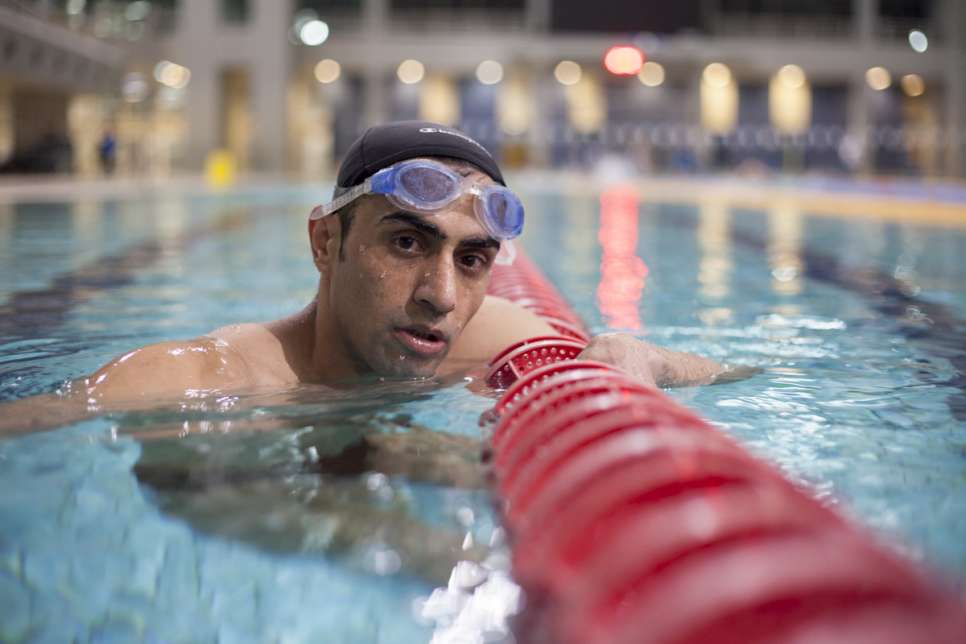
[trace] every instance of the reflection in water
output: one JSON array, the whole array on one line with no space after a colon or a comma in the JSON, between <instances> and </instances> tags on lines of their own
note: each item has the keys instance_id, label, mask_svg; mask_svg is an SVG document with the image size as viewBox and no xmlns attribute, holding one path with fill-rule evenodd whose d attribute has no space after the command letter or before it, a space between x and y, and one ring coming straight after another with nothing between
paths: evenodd
<instances>
[{"instance_id":1,"label":"reflection in water","mask_svg":"<svg viewBox=\"0 0 966 644\"><path fill-rule=\"evenodd\" d=\"M901 241L900 247L901 251L895 263L893 276L909 294L917 295L922 287L919 269L927 244L927 237L921 228L907 224L901 224L898 228ZM961 258L949 257L947 261L939 261L938 266L944 269L945 274L948 270L948 275L942 275L933 288L944 288L946 283L955 283L954 269ZM934 245L929 250L930 254L943 251L943 247L939 245Z\"/></svg>"},{"instance_id":2,"label":"reflection in water","mask_svg":"<svg viewBox=\"0 0 966 644\"><path fill-rule=\"evenodd\" d=\"M726 206L720 202L705 201L700 204L699 213L700 217L697 235L701 255L698 274L701 295L707 300L714 302L722 300L730 295L731 276L733 269L729 212ZM732 310L724 306L715 306L702 309L699 313L700 320L708 325L727 323L732 320Z\"/></svg>"},{"instance_id":3,"label":"reflection in water","mask_svg":"<svg viewBox=\"0 0 966 644\"><path fill-rule=\"evenodd\" d=\"M633 188L625 186L615 186L605 190L601 195L599 240L602 246L601 273L597 300L602 315L609 327L618 329L641 330L639 304L648 271L646 264L636 253L638 238L638 196Z\"/></svg>"},{"instance_id":4,"label":"reflection in water","mask_svg":"<svg viewBox=\"0 0 966 644\"><path fill-rule=\"evenodd\" d=\"M593 275L597 272L596 259L597 248L587 241L593 238L594 228L593 218L587 215L594 209L593 200L585 195L574 193L561 203L560 207L565 212L567 224L559 231L562 237L563 255L566 259L568 266L580 275Z\"/></svg>"},{"instance_id":5,"label":"reflection in water","mask_svg":"<svg viewBox=\"0 0 966 644\"><path fill-rule=\"evenodd\" d=\"M803 265L801 254L803 227L803 218L799 210L786 204L779 204L768 211L769 232L768 255L772 278L771 285L773 292L779 295L790 296L799 295L802 290L802 271ZM782 308L783 313L794 315L798 312Z\"/></svg>"},{"instance_id":6,"label":"reflection in water","mask_svg":"<svg viewBox=\"0 0 966 644\"><path fill-rule=\"evenodd\" d=\"M194 530L280 554L298 553L336 559L352 568L380 577L404 575L430 582L437 588L411 606L416 620L434 627L433 642L504 641L510 636L510 619L522 607L522 591L511 579L503 530L493 523L481 459L481 444L477 438L432 431L398 409L415 401L425 404L439 385L432 382L379 383L362 393L347 394L320 387L301 386L285 392L243 396L200 396L172 408L116 414L113 435L127 434L141 441L141 456L134 469L140 483L164 513L188 522Z\"/></svg>"},{"instance_id":7,"label":"reflection in water","mask_svg":"<svg viewBox=\"0 0 966 644\"><path fill-rule=\"evenodd\" d=\"M83 198L70 203L74 234L74 242L79 249L95 247L102 237L102 203L89 198Z\"/></svg>"},{"instance_id":8,"label":"reflection in water","mask_svg":"<svg viewBox=\"0 0 966 644\"><path fill-rule=\"evenodd\" d=\"M378 386L364 396L350 396L315 387L301 387L288 392L245 397L227 396L199 397L174 409L132 412L117 418L113 434L130 434L142 442L141 458L134 469L140 483L151 489L159 507L204 532L239 540L276 552L317 552L344 559L351 565L382 576L401 571L442 584L458 560L483 562L490 549L478 541L489 535L475 534L477 513L466 503L459 506L447 526L429 525L415 513L412 485L434 485L472 496L485 486L479 440L435 431L414 423L408 415L391 412L394 403L408 403L425 396L424 384Z\"/></svg>"},{"instance_id":9,"label":"reflection in water","mask_svg":"<svg viewBox=\"0 0 966 644\"><path fill-rule=\"evenodd\" d=\"M0 202L0 252L2 252L12 240L14 215L14 205L11 203Z\"/></svg>"},{"instance_id":10,"label":"reflection in water","mask_svg":"<svg viewBox=\"0 0 966 644\"><path fill-rule=\"evenodd\" d=\"M188 225L188 201L183 198L159 198L155 206L157 212L152 222L160 239L176 239L183 235Z\"/></svg>"}]
</instances>

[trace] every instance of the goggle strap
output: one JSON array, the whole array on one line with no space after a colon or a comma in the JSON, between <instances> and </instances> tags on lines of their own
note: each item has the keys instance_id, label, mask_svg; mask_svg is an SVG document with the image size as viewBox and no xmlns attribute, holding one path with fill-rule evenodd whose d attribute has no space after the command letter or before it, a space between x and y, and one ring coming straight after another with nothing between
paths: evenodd
<instances>
[{"instance_id":1,"label":"goggle strap","mask_svg":"<svg viewBox=\"0 0 966 644\"><path fill-rule=\"evenodd\" d=\"M358 185L326 204L317 207L312 211L311 219L319 219L330 215L362 196L371 192L371 178L367 178L363 183Z\"/></svg>"},{"instance_id":2,"label":"goggle strap","mask_svg":"<svg viewBox=\"0 0 966 644\"><path fill-rule=\"evenodd\" d=\"M506 239L501 242L501 247L495 258L495 264L508 266L513 264L517 256L516 248L512 240Z\"/></svg>"}]
</instances>

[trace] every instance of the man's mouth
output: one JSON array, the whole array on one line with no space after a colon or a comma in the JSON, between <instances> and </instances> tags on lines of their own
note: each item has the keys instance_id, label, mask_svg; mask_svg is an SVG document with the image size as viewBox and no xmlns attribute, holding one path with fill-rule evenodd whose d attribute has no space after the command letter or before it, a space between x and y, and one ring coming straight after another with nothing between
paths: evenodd
<instances>
[{"instance_id":1,"label":"man's mouth","mask_svg":"<svg viewBox=\"0 0 966 644\"><path fill-rule=\"evenodd\" d=\"M403 346L411 352L422 356L429 357L435 356L445 351L448 344L447 336L442 332L425 326L411 326L409 327L397 327L393 333Z\"/></svg>"}]
</instances>

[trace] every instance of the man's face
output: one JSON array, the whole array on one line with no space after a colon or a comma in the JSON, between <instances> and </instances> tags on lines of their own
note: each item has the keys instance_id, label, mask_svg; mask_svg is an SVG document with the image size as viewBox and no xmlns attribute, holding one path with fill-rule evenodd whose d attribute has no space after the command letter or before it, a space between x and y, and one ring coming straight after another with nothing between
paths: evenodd
<instances>
[{"instance_id":1,"label":"man's face","mask_svg":"<svg viewBox=\"0 0 966 644\"><path fill-rule=\"evenodd\" d=\"M371 195L358 200L348 234L342 241L343 257L333 264L329 288L329 308L345 349L358 372L393 377L426 377L434 375L453 343L480 306L488 284L491 267L500 246L485 231L474 213L473 196L464 195L443 209L430 214L401 210L381 196ZM480 184L493 183L490 178L465 163L447 163L452 169Z\"/></svg>"}]
</instances>

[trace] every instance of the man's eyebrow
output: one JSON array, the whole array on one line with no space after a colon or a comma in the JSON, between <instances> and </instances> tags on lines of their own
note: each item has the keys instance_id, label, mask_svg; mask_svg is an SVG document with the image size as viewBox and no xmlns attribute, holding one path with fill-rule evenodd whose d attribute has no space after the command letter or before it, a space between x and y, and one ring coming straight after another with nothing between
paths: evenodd
<instances>
[{"instance_id":1,"label":"man's eyebrow","mask_svg":"<svg viewBox=\"0 0 966 644\"><path fill-rule=\"evenodd\" d=\"M383 216L378 223L395 222L400 222L409 225L439 241L445 241L448 237L436 226L428 222L423 218L407 212L399 211Z\"/></svg>"},{"instance_id":2,"label":"man's eyebrow","mask_svg":"<svg viewBox=\"0 0 966 644\"><path fill-rule=\"evenodd\" d=\"M481 249L479 250L490 248L500 251L501 243L492 237L471 237L460 241L459 246L460 248Z\"/></svg>"},{"instance_id":3,"label":"man's eyebrow","mask_svg":"<svg viewBox=\"0 0 966 644\"><path fill-rule=\"evenodd\" d=\"M385 215L380 219L379 223L401 222L415 228L439 241L445 241L448 237L437 226L414 214L403 211L399 211ZM501 245L499 241L491 237L471 237L461 240L458 245L462 249L492 249L499 251Z\"/></svg>"}]
</instances>

